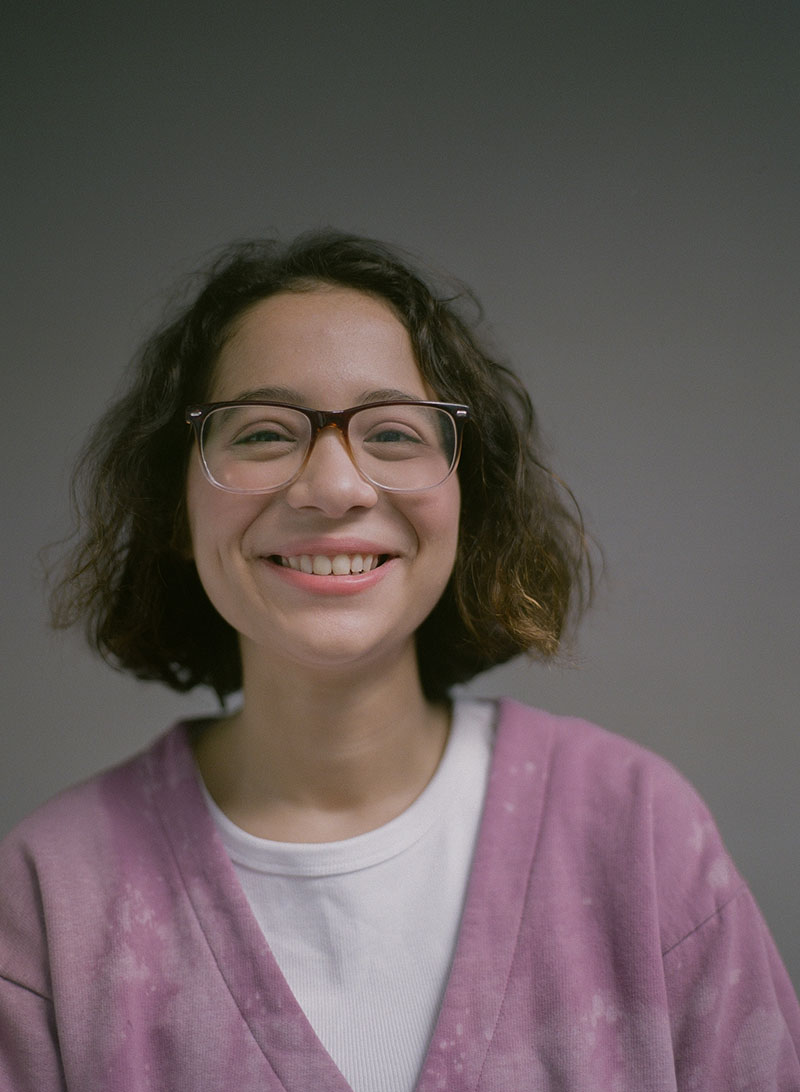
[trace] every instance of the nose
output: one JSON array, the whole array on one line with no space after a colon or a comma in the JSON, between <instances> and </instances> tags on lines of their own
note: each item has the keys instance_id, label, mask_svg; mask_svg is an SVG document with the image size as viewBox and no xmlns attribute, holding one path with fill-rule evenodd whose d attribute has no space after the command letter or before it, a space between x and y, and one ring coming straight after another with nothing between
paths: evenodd
<instances>
[{"instance_id":1,"label":"nose","mask_svg":"<svg viewBox=\"0 0 800 1092\"><path fill-rule=\"evenodd\" d=\"M344 438L337 428L327 427L320 432L301 474L287 487L286 500L295 508L315 508L334 518L342 515L354 507L371 508L378 500L378 490L360 474L351 457Z\"/></svg>"}]
</instances>

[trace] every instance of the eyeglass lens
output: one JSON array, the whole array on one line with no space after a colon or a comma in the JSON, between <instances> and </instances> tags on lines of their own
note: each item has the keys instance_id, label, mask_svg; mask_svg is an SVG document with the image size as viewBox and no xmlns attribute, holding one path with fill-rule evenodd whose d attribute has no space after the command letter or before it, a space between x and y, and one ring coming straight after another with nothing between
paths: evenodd
<instances>
[{"instance_id":1,"label":"eyeglass lens","mask_svg":"<svg viewBox=\"0 0 800 1092\"><path fill-rule=\"evenodd\" d=\"M205 420L201 435L202 456L210 477L220 487L237 492L261 492L275 490L290 482L302 467L312 437L312 427L308 417L292 408L251 404L214 409ZM363 408L349 418L348 437L352 456L360 472L375 485L391 490L411 491L431 488L446 479L453 467L457 448L457 434L455 424L449 412L434 406L398 404Z\"/></svg>"}]
</instances>

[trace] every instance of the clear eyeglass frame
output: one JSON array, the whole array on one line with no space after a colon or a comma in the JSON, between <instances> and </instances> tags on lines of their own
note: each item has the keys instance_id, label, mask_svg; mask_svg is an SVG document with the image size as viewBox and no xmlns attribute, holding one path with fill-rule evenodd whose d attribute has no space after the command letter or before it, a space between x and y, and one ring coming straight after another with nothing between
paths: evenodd
<instances>
[{"instance_id":1,"label":"clear eyeglass frame","mask_svg":"<svg viewBox=\"0 0 800 1092\"><path fill-rule=\"evenodd\" d=\"M243 494L264 494L276 492L291 485L302 473L309 460L317 439L325 428L335 428L341 436L346 450L354 466L362 477L380 490L396 493L424 492L437 487L447 480L457 468L461 454L464 426L470 415L469 407L463 404L432 401L395 399L365 403L336 411L320 410L272 400L247 400L192 404L186 407L185 420L191 426L196 440L204 475L212 485L227 492ZM310 426L305 450L300 462L285 480L267 487L252 488L232 486L221 481L214 475L207 456L206 429L213 416L222 411L258 407L272 408L293 411L306 418ZM351 444L349 431L352 419L360 413L378 408L403 407L427 407L446 415L453 427L452 450L446 472L437 480L427 485L406 487L383 484L364 470Z\"/></svg>"}]
</instances>

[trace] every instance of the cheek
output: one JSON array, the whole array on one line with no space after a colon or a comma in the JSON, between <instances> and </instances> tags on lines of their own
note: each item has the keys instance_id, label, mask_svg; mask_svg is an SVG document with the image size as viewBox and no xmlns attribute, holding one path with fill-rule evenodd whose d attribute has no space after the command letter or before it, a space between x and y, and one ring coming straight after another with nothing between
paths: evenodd
<instances>
[{"instance_id":1,"label":"cheek","mask_svg":"<svg viewBox=\"0 0 800 1092\"><path fill-rule=\"evenodd\" d=\"M208 481L199 466L191 465L187 474L184 523L190 558L194 559L201 577L219 563L226 565L239 565L258 541L260 521L264 513L271 512L277 500L276 495L251 495L231 493L214 486Z\"/></svg>"},{"instance_id":2,"label":"cheek","mask_svg":"<svg viewBox=\"0 0 800 1092\"><path fill-rule=\"evenodd\" d=\"M186 533L191 556L199 566L210 558L224 551L226 543L241 537L254 516L251 510L254 506L251 498L228 493L212 486L198 468L192 467L187 474L185 516Z\"/></svg>"},{"instance_id":3,"label":"cheek","mask_svg":"<svg viewBox=\"0 0 800 1092\"><path fill-rule=\"evenodd\" d=\"M450 571L454 562L458 541L460 513L460 492L458 480L455 476L449 480L439 490L435 490L423 500L425 505L424 518L420 521L424 526L429 549L435 551L441 565Z\"/></svg>"}]
</instances>

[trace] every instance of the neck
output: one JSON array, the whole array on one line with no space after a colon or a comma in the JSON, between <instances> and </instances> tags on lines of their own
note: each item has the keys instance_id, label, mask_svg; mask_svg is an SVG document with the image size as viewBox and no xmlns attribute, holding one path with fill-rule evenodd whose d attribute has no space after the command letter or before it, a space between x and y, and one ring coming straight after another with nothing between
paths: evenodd
<instances>
[{"instance_id":1,"label":"neck","mask_svg":"<svg viewBox=\"0 0 800 1092\"><path fill-rule=\"evenodd\" d=\"M325 673L308 671L288 677L254 661L252 650L244 649L244 704L239 712L208 729L197 743L197 760L210 793L229 818L251 833L278 841L330 841L350 837L388 822L411 804L430 779L443 753L449 725L448 710L428 702L423 695L414 656L399 660L387 670Z\"/></svg>"}]
</instances>

